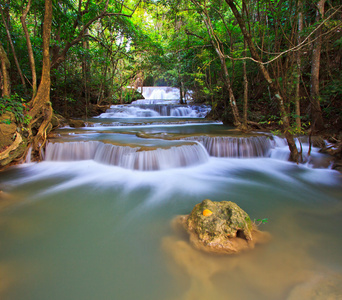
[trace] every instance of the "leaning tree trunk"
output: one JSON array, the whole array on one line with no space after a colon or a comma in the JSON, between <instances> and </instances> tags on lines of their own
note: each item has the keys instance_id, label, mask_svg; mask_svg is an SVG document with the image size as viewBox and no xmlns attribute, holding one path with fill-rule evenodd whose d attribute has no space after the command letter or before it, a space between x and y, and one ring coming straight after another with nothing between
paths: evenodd
<instances>
[{"instance_id":1,"label":"leaning tree trunk","mask_svg":"<svg viewBox=\"0 0 342 300\"><path fill-rule=\"evenodd\" d=\"M229 102L232 110L234 127L241 127L240 117L239 112L234 94L231 83L229 74L226 63L226 58L220 45L221 43L218 37L215 33L212 24L211 20L207 11L204 7L203 9L203 20L206 26L210 39L211 43L217 54L220 60L221 65L224 77L224 84L228 92ZM202 7L197 1L193 0L193 1L198 7Z\"/></svg>"},{"instance_id":2,"label":"leaning tree trunk","mask_svg":"<svg viewBox=\"0 0 342 300\"><path fill-rule=\"evenodd\" d=\"M7 55L0 41L0 55L1 69L2 79L1 81L2 97L9 97L10 95L10 82L9 71L10 63L8 59Z\"/></svg>"},{"instance_id":3,"label":"leaning tree trunk","mask_svg":"<svg viewBox=\"0 0 342 300\"><path fill-rule=\"evenodd\" d=\"M217 51L216 52L218 53L221 63L222 68L224 73L225 85L228 91L229 98L229 102L231 107L234 121L234 125L237 127L240 127L241 125L239 112L237 106L236 101L232 87L228 71L225 58Z\"/></svg>"},{"instance_id":4,"label":"leaning tree trunk","mask_svg":"<svg viewBox=\"0 0 342 300\"><path fill-rule=\"evenodd\" d=\"M228 5L231 9L239 25L241 31L249 47L253 59L257 61L260 70L268 84L269 87L272 93L275 97L278 103L282 120L282 124L285 136L287 140L290 151L290 159L295 162L298 162L299 158L299 154L293 136L290 132L290 123L285 107L284 100L278 88L273 81L268 71L263 64L254 44L252 38L245 25L245 23L233 0L225 0Z\"/></svg>"},{"instance_id":5,"label":"leaning tree trunk","mask_svg":"<svg viewBox=\"0 0 342 300\"><path fill-rule=\"evenodd\" d=\"M45 0L45 11L43 29L43 61L41 81L38 88L37 93L32 102L32 106L28 114L31 118L30 126L31 134L32 149L36 155L38 155L41 159L41 148L45 145L47 133L51 130L52 126L50 122L52 115L52 109L50 99L50 87L51 83L50 76L50 57L49 52L52 17L52 0Z\"/></svg>"},{"instance_id":6,"label":"leaning tree trunk","mask_svg":"<svg viewBox=\"0 0 342 300\"><path fill-rule=\"evenodd\" d=\"M26 18L31 5L31 0L28 0L28 3L24 11L22 16L20 18L25 35L26 42L28 50L28 55L32 76L32 99L34 99L36 95L37 89L37 79L35 63L32 46L30 38L28 29L26 23ZM45 20L44 23L45 25Z\"/></svg>"},{"instance_id":7,"label":"leaning tree trunk","mask_svg":"<svg viewBox=\"0 0 342 300\"><path fill-rule=\"evenodd\" d=\"M298 129L302 128L301 127L301 122L300 113L301 115L300 106L300 88L301 68L301 54L302 56L301 50L299 50L296 55L297 64L296 69L296 85L295 100L296 120L296 124ZM297 40L299 45L301 42L301 37L303 29L303 25L302 0L299 0L298 3L299 10L298 17L298 36Z\"/></svg>"},{"instance_id":8,"label":"leaning tree trunk","mask_svg":"<svg viewBox=\"0 0 342 300\"><path fill-rule=\"evenodd\" d=\"M316 32L316 39L313 45L312 59L311 78L311 89L310 91L312 103L311 104L311 113L314 130L322 130L324 126L321 108L320 105L319 82L320 61L322 42L322 29L323 28L319 27ZM320 0L317 5L316 19L316 23L318 23L324 15L324 5L326 0Z\"/></svg>"},{"instance_id":9,"label":"leaning tree trunk","mask_svg":"<svg viewBox=\"0 0 342 300\"><path fill-rule=\"evenodd\" d=\"M247 130L247 126L248 102L248 80L247 73L246 60L243 60L243 76L244 82L243 86L244 86L243 105L243 129ZM246 56L246 47L247 49L246 41L244 41L244 56Z\"/></svg>"}]
</instances>

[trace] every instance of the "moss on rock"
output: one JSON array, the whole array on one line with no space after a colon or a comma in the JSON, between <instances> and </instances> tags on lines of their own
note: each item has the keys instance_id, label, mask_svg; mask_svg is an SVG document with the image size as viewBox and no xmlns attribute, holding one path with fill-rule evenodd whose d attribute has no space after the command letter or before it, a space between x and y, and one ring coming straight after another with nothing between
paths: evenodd
<instances>
[{"instance_id":1,"label":"moss on rock","mask_svg":"<svg viewBox=\"0 0 342 300\"><path fill-rule=\"evenodd\" d=\"M258 231L246 212L240 208L237 204L229 201L216 202L206 199L195 206L189 215L179 217L179 221L190 235L190 241L196 248L207 252L233 254L249 248L254 248L255 243L267 240L269 239L269 234Z\"/></svg>"},{"instance_id":2,"label":"moss on rock","mask_svg":"<svg viewBox=\"0 0 342 300\"><path fill-rule=\"evenodd\" d=\"M85 127L85 122L82 120L73 119L69 119L69 122L68 120L70 127L78 128Z\"/></svg>"}]
</instances>

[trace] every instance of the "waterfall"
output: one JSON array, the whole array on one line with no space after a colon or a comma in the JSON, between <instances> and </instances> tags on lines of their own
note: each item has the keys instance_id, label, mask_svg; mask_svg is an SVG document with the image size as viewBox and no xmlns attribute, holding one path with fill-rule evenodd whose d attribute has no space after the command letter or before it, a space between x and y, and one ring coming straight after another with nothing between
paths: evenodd
<instances>
[{"instance_id":1,"label":"waterfall","mask_svg":"<svg viewBox=\"0 0 342 300\"><path fill-rule=\"evenodd\" d=\"M134 103L131 105L112 105L106 112L101 114L98 118L135 118L133 117L142 118L165 117L176 117L199 118L204 118L210 110L210 106L204 105L176 105L154 104L138 104Z\"/></svg>"},{"instance_id":2,"label":"waterfall","mask_svg":"<svg viewBox=\"0 0 342 300\"><path fill-rule=\"evenodd\" d=\"M221 157L237 157L241 158L258 157L263 157L268 156L270 151L275 145L274 141L268 136L237 137L221 137L199 136L194 136L185 139L188 140L194 140L200 142L207 150L210 156Z\"/></svg>"},{"instance_id":3,"label":"waterfall","mask_svg":"<svg viewBox=\"0 0 342 300\"><path fill-rule=\"evenodd\" d=\"M26 155L25 162L26 163L31 163L32 148L33 147L29 147L29 148Z\"/></svg>"},{"instance_id":4,"label":"waterfall","mask_svg":"<svg viewBox=\"0 0 342 300\"><path fill-rule=\"evenodd\" d=\"M148 86L150 87L143 87L143 93L142 93L145 99L167 100L179 100L180 98L180 93L179 88L169 87L164 86L162 87Z\"/></svg>"},{"instance_id":5,"label":"waterfall","mask_svg":"<svg viewBox=\"0 0 342 300\"><path fill-rule=\"evenodd\" d=\"M174 146L166 149L159 148L154 150L147 150L141 151L139 147L134 148L126 146L118 146L95 141L88 141L85 142L51 143L46 146L46 161L64 161L87 160L93 160L100 163L122 167L128 169L144 171L160 170L172 168L185 167L204 163L208 161L208 154L201 144L198 143L191 145Z\"/></svg>"},{"instance_id":6,"label":"waterfall","mask_svg":"<svg viewBox=\"0 0 342 300\"><path fill-rule=\"evenodd\" d=\"M135 117L142 118L157 117L161 115L153 109L145 108L140 108L139 106L127 105L113 105L105 112L98 116L98 118L131 118Z\"/></svg>"}]
</instances>

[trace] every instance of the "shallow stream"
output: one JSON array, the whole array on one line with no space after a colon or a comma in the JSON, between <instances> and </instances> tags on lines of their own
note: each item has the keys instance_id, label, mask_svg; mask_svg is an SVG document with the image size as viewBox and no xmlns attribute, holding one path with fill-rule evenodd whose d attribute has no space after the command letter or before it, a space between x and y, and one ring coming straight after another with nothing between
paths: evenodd
<instances>
[{"instance_id":1,"label":"shallow stream","mask_svg":"<svg viewBox=\"0 0 342 300\"><path fill-rule=\"evenodd\" d=\"M329 161L315 149L306 164L297 165L287 161L288 151L283 139L262 133L245 136L222 124L205 121L202 117L208 108L189 106L184 114L162 116L157 110L140 102L135 106L113 108L105 114L93 119L90 127L78 129L68 128L60 129L50 141L43 162L26 164L12 168L0 174L0 186L4 203L12 203L0 209L0 298L6 300L93 300L97 299L144 300L194 299L198 300L261 299L277 300L316 299L342 299L342 181L341 174L329 168ZM235 256L213 256L196 251L188 244L187 237L173 229L172 221L177 215L188 214L194 205L207 198L217 201L228 200L235 202L248 213L252 219L268 218L268 223L259 227L273 235L270 242Z\"/></svg>"}]
</instances>

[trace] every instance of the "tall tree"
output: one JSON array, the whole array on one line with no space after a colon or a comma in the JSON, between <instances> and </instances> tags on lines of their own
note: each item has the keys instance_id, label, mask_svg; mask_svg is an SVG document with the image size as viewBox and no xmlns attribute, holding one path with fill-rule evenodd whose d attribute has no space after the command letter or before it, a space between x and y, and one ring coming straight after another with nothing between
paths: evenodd
<instances>
[{"instance_id":1,"label":"tall tree","mask_svg":"<svg viewBox=\"0 0 342 300\"><path fill-rule=\"evenodd\" d=\"M26 21L27 15L30 9L32 0L28 0L27 6L26 7L23 12L22 16L20 17L21 23L23 28L26 41L28 54L29 62L31 70L32 78L32 84L31 82L32 88L32 98L33 100L36 95L37 89L37 79L35 62L32 45L28 29L26 23Z\"/></svg>"},{"instance_id":2,"label":"tall tree","mask_svg":"<svg viewBox=\"0 0 342 300\"><path fill-rule=\"evenodd\" d=\"M0 41L0 54L1 70L2 80L0 80L0 84L2 89L2 97L9 97L11 92L10 91L10 82L9 71L10 63L8 59L7 54L2 45Z\"/></svg>"},{"instance_id":3,"label":"tall tree","mask_svg":"<svg viewBox=\"0 0 342 300\"><path fill-rule=\"evenodd\" d=\"M201 15L207 29L208 34L212 45L216 52L221 64L224 80L225 85L228 92L229 98L229 103L231 107L232 113L233 115L234 125L238 127L241 126L240 116L233 90L227 65L226 60L226 56L224 53L224 49L222 43L219 38L215 32L207 7L206 1L202 6L197 0L191 0L201 11Z\"/></svg>"},{"instance_id":4,"label":"tall tree","mask_svg":"<svg viewBox=\"0 0 342 300\"><path fill-rule=\"evenodd\" d=\"M43 28L43 32L42 36L43 40L42 49L43 56L41 80L36 94L33 100L28 114L31 118L30 129L32 136L32 143L33 149L40 157L41 153L41 149L45 143L47 133L51 130L52 126L50 122L52 115L52 108L50 100L50 88L51 84L50 71L50 43L52 19L52 0L45 0L45 7Z\"/></svg>"},{"instance_id":5,"label":"tall tree","mask_svg":"<svg viewBox=\"0 0 342 300\"><path fill-rule=\"evenodd\" d=\"M320 63L322 43L322 27L320 26L316 29L315 40L313 44L312 55L311 82L311 86L310 93L312 103L311 104L311 112L313 125L315 130L322 130L324 127L321 107L320 102L319 83ZM316 11L316 24L320 23L324 16L324 7L326 0L319 0L317 4Z\"/></svg>"},{"instance_id":6,"label":"tall tree","mask_svg":"<svg viewBox=\"0 0 342 300\"><path fill-rule=\"evenodd\" d=\"M7 37L10 44L13 55L14 60L22 83L24 89L26 90L26 85L24 77L21 69L19 63L16 53L15 49L10 33L9 28L5 19L4 13L2 7L1 3L0 6L0 12L4 26L5 26Z\"/></svg>"},{"instance_id":7,"label":"tall tree","mask_svg":"<svg viewBox=\"0 0 342 300\"><path fill-rule=\"evenodd\" d=\"M245 22L242 16L233 0L225 0L228 5L231 9L238 23L242 33L249 47L250 52L253 59L255 60L271 91L277 100L281 116L283 126L284 134L287 140L291 155L291 160L297 162L298 162L299 158L299 154L293 136L290 131L290 121L285 106L284 99L278 87L272 79L270 74L263 63L255 46L251 35L247 29Z\"/></svg>"},{"instance_id":8,"label":"tall tree","mask_svg":"<svg viewBox=\"0 0 342 300\"><path fill-rule=\"evenodd\" d=\"M296 122L297 128L300 129L301 127L301 120L300 116L301 114L300 105L300 88L301 72L302 74L301 67L301 63L302 53L301 51L297 51L296 56L296 81L295 100ZM298 0L298 27L297 40L298 44L300 44L302 39L301 34L302 36L303 26L303 11L302 13L303 7L302 0Z\"/></svg>"}]
</instances>

